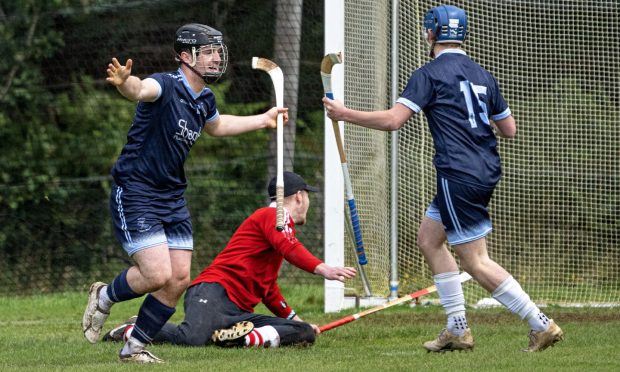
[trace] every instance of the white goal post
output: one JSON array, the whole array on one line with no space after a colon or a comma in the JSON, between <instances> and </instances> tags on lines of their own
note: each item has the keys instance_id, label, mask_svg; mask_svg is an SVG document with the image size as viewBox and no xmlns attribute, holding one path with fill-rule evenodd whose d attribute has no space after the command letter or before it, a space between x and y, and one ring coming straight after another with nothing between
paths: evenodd
<instances>
[{"instance_id":1,"label":"white goal post","mask_svg":"<svg viewBox=\"0 0 620 372\"><path fill-rule=\"evenodd\" d=\"M341 169L337 145L332 130L331 120L325 116L324 136L325 140L325 151L324 218L324 226L325 230L324 241L325 262L332 266L344 266L345 262L344 247L344 182ZM344 51L344 0L325 1L325 54ZM344 284L340 282L325 280L325 312L335 312L343 309L344 289ZM332 76L332 90L336 96L343 97L344 81L343 64L334 67L334 72Z\"/></svg>"}]
</instances>

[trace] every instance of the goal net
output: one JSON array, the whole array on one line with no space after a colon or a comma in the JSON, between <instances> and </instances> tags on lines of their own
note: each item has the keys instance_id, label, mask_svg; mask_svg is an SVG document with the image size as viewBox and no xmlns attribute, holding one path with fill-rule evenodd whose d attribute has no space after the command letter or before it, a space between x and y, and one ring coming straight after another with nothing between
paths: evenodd
<instances>
[{"instance_id":1,"label":"goal net","mask_svg":"<svg viewBox=\"0 0 620 372\"><path fill-rule=\"evenodd\" d=\"M538 1L452 1L468 13L469 35L463 48L475 60L495 75L517 121L517 138L510 140L498 139L504 174L489 207L494 229L488 237L489 255L517 279L535 302L542 304L620 304L620 260L618 216L620 212L620 137L617 132L620 115L620 4L615 1L575 0ZM371 0L345 0L344 5L344 100L349 107L365 111L387 109L398 96L392 98L392 74L396 74L397 94L402 92L412 71L429 61L428 48L421 36L422 20L427 10L440 4L435 1L400 1L397 18L399 33L391 35L392 3ZM390 154L391 135L344 123L345 147L369 262L365 269L375 295L388 296L390 277L390 203L392 158ZM398 132L398 186L397 233L399 294L404 295L433 284L432 275L416 247L418 225L435 192L435 172L432 166L432 140L424 115L417 115ZM472 281L464 286L467 302L472 304L489 294ZM345 236L345 264L356 265L351 241ZM345 295L363 296L364 292L361 282L346 285ZM397 37L397 71L392 71L392 37Z\"/></svg>"}]
</instances>

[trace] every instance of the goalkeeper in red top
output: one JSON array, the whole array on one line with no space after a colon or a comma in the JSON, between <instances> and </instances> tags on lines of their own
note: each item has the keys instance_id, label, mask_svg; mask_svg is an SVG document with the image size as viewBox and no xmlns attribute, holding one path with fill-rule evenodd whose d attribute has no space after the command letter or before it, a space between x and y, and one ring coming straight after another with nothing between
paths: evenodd
<instances>
[{"instance_id":1,"label":"goalkeeper in red top","mask_svg":"<svg viewBox=\"0 0 620 372\"><path fill-rule=\"evenodd\" d=\"M192 282L186 293L184 302L185 318L179 325L167 323L153 339L153 343L164 342L182 345L202 346L213 343L220 346L273 347L300 344L312 344L319 331L318 326L304 322L286 302L277 283L278 273L284 259L303 270L322 276L326 279L344 281L356 276L356 269L349 267L331 267L312 255L296 237L295 225L304 225L310 202L308 193L319 191L306 183L301 176L291 172L284 172L284 189L285 229L279 233L275 228L276 216L275 201L269 206L258 209L241 224L224 249ZM131 331L133 318L124 324L108 332L103 339L120 341ZM255 306L261 301L276 317L253 313ZM275 200L275 176L267 187L270 197Z\"/></svg>"}]
</instances>

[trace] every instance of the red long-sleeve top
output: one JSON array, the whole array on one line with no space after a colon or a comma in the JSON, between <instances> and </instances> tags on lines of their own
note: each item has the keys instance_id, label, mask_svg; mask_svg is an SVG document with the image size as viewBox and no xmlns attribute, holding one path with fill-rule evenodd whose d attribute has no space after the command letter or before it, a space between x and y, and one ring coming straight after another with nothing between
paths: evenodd
<instances>
[{"instance_id":1,"label":"red long-sleeve top","mask_svg":"<svg viewBox=\"0 0 620 372\"><path fill-rule=\"evenodd\" d=\"M270 206L258 209L242 223L233 235L224 250L219 253L211 264L204 269L194 280L191 285L203 282L217 282L225 288L230 299L240 308L249 312L253 312L256 305L262 301L269 310L279 317L286 318L294 314L292 309L286 302L282 295L277 282L278 272L284 259L303 270L313 273L315 269L322 261L311 254L297 238L293 220L285 209L285 222L284 231L278 232L275 227L276 217L276 208Z\"/></svg>"}]
</instances>

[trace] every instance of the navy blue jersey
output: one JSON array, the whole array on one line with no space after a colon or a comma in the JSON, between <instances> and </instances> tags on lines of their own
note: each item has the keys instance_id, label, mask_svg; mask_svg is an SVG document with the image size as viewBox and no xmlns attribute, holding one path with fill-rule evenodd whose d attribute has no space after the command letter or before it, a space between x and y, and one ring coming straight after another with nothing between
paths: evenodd
<instances>
[{"instance_id":1,"label":"navy blue jersey","mask_svg":"<svg viewBox=\"0 0 620 372\"><path fill-rule=\"evenodd\" d=\"M218 116L214 94L210 89L206 88L198 94L193 92L181 70L174 72L152 74L149 78L154 79L161 87L159 98L153 102L139 102L137 106L135 116L127 137L127 142L112 170L112 175L117 184L134 192L148 196L155 194L164 199L176 199L181 198L187 185L184 169L184 163L192 146L200 136L205 123L215 120Z\"/></svg>"},{"instance_id":2,"label":"navy blue jersey","mask_svg":"<svg viewBox=\"0 0 620 372\"><path fill-rule=\"evenodd\" d=\"M435 155L433 162L439 176L459 182L469 183L484 187L493 187L501 178L501 168L499 155L496 148L497 142L489 120L501 120L511 115L510 109L502 96L496 79L487 71L472 60L461 49L449 49L440 54L437 58L418 69L411 76L405 89L397 102L405 105L415 112L424 111L434 141Z\"/></svg>"}]
</instances>

